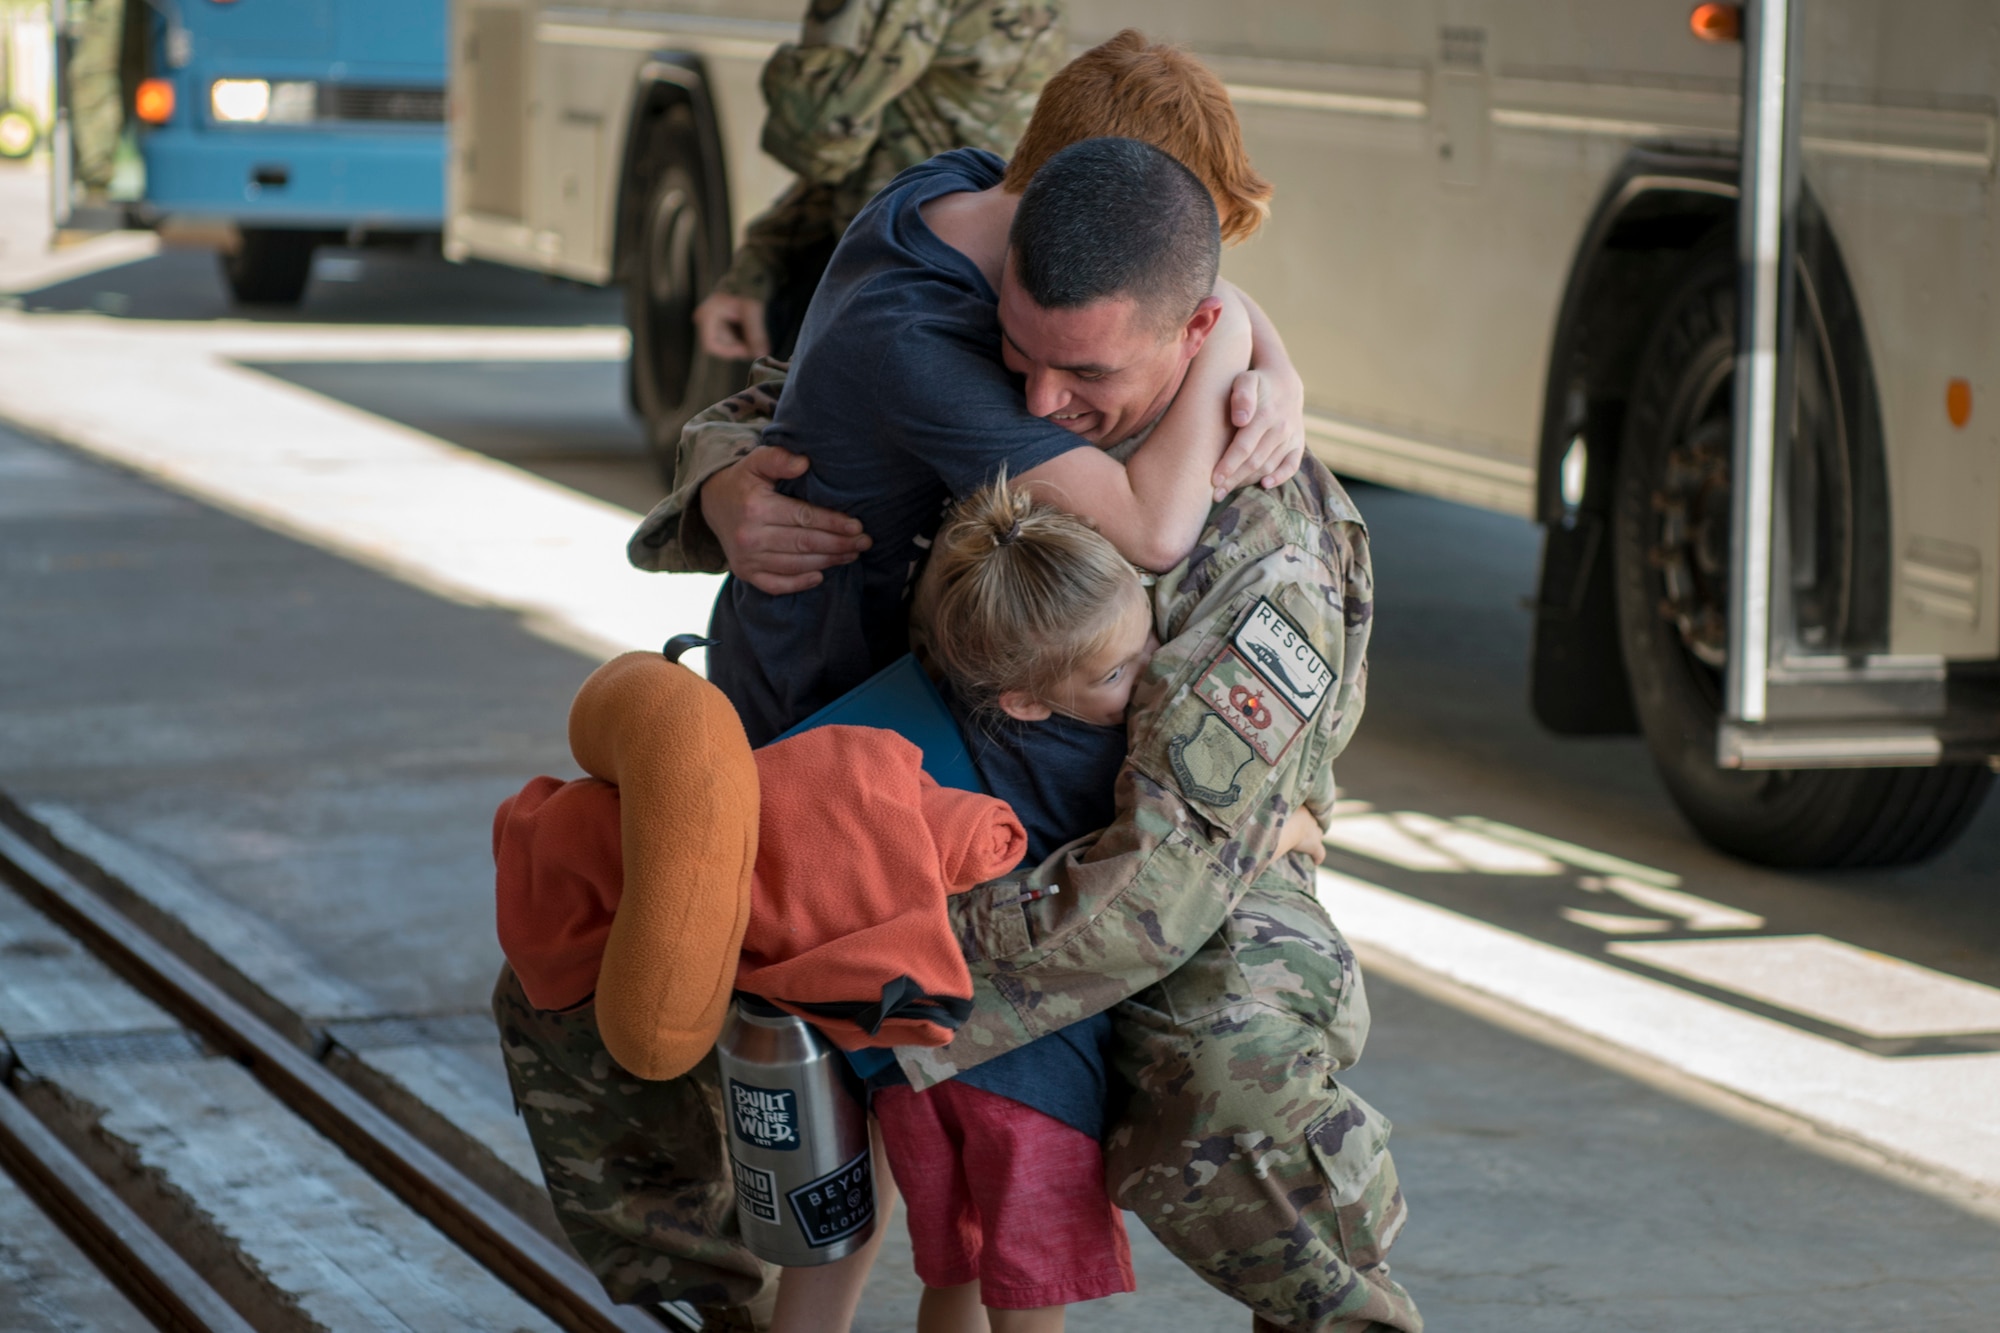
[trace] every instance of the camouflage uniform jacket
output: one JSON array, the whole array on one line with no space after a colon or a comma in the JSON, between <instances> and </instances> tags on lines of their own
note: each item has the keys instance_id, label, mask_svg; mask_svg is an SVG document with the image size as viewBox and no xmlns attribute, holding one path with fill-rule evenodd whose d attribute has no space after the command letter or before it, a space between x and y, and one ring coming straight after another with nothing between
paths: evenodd
<instances>
[{"instance_id":1,"label":"camouflage uniform jacket","mask_svg":"<svg viewBox=\"0 0 2000 1333\"><path fill-rule=\"evenodd\" d=\"M1025 127L1040 88L1065 59L1063 0L813 0L798 44L782 44L766 65L761 81L768 111L761 146L800 178L765 212L753 220L719 290L768 301L784 277L786 256L820 241L837 239L862 206L900 171L954 147L982 147L1007 157Z\"/></svg>"},{"instance_id":2,"label":"camouflage uniform jacket","mask_svg":"<svg viewBox=\"0 0 2000 1333\"><path fill-rule=\"evenodd\" d=\"M684 427L679 441L672 491L650 511L628 544L628 559L635 567L652 572L687 573L720 573L728 571L724 551L703 517L699 501L700 487L716 474L761 445L762 427L773 419L789 364L764 357L753 364L747 388L693 416Z\"/></svg>"},{"instance_id":3,"label":"camouflage uniform jacket","mask_svg":"<svg viewBox=\"0 0 2000 1333\"><path fill-rule=\"evenodd\" d=\"M1110 828L1072 844L1040 867L952 899L954 924L975 977L975 1013L948 1047L899 1053L913 1082L921 1088L1114 1004L1172 973L1215 933L1244 889L1270 866L1287 814L1302 803L1324 818L1335 796L1331 762L1345 747L1362 714L1373 603L1372 567L1365 525L1339 483L1310 456L1294 480L1270 491L1246 487L1214 510L1192 555L1153 588L1156 625L1163 643L1134 695L1128 762L1117 783L1118 818ZM633 564L652 570L718 570L723 557L695 502L700 483L754 447L783 387L783 366L761 362L751 387L694 419L683 435L675 490L642 524L628 548ZM1057 889L1023 905L1023 893Z\"/></svg>"},{"instance_id":4,"label":"camouflage uniform jacket","mask_svg":"<svg viewBox=\"0 0 2000 1333\"><path fill-rule=\"evenodd\" d=\"M1193 553L1153 588L1155 621L1163 643L1137 688L1128 721L1129 753L1116 785L1117 815L1111 827L1071 844L1039 866L950 899L953 922L975 979L974 1012L949 1047L898 1051L912 1082L921 1088L1120 1002L1172 974L1215 934L1248 887L1272 866L1288 814L1304 805L1324 822L1336 797L1332 766L1359 724L1365 700L1366 650L1374 612L1372 570L1366 527L1342 487L1310 456L1292 481L1272 490L1246 487L1214 509Z\"/></svg>"}]
</instances>

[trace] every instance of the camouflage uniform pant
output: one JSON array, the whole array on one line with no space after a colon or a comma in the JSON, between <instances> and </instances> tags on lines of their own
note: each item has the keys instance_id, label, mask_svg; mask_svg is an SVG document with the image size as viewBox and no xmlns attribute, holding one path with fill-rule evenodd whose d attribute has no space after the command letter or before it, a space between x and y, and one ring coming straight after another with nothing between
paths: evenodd
<instances>
[{"instance_id":1,"label":"camouflage uniform pant","mask_svg":"<svg viewBox=\"0 0 2000 1333\"><path fill-rule=\"evenodd\" d=\"M615 1301L637 1305L680 1299L704 1307L765 1307L775 1290L776 1269L753 1257L741 1242L724 1139L724 1112L713 1054L687 1075L670 1081L641 1081L618 1066L603 1047L590 1004L560 1012L536 1010L509 968L503 967L492 998L514 1099L527 1127L556 1213L572 1246Z\"/></svg>"},{"instance_id":2,"label":"camouflage uniform pant","mask_svg":"<svg viewBox=\"0 0 2000 1333\"><path fill-rule=\"evenodd\" d=\"M1118 1205L1136 1213L1163 1244L1203 1278L1256 1313L1258 1328L1334 1333L1382 1327L1418 1331L1423 1324L1411 1298L1390 1276L1385 1256L1407 1213L1388 1148L1389 1122L1334 1077L1357 1059L1368 1028L1368 1005L1352 953L1304 881L1282 864L1257 881L1220 932L1173 975L1115 1008L1114 1060L1133 1098L1107 1144L1107 1177Z\"/></svg>"},{"instance_id":3,"label":"camouflage uniform pant","mask_svg":"<svg viewBox=\"0 0 2000 1333\"><path fill-rule=\"evenodd\" d=\"M101 191L111 184L124 121L124 96L120 75L120 66L125 0L91 0L84 6L80 32L67 65L76 179L89 189Z\"/></svg>"}]
</instances>

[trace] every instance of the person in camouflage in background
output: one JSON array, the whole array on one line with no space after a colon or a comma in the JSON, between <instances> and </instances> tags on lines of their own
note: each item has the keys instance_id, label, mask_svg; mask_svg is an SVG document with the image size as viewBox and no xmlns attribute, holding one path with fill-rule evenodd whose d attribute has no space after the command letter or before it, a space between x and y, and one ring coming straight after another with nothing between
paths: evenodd
<instances>
[{"instance_id":1,"label":"person in camouflage in background","mask_svg":"<svg viewBox=\"0 0 2000 1333\"><path fill-rule=\"evenodd\" d=\"M102 204L114 178L117 150L125 127L126 91L120 69L125 47L125 0L71 0L67 22L75 39L63 72L67 83L65 95L70 114L75 179L87 202Z\"/></svg>"},{"instance_id":2,"label":"person in camouflage in background","mask_svg":"<svg viewBox=\"0 0 2000 1333\"><path fill-rule=\"evenodd\" d=\"M798 44L781 45L762 73L767 112L761 147L799 177L765 212L750 221L730 267L693 316L706 351L722 359L753 359L773 352L786 356L817 278L840 235L863 205L899 172L953 147L971 146L1008 156L1028 122L1037 94L1065 57L1064 0L812 0Z\"/></svg>"},{"instance_id":3,"label":"person in camouflage in background","mask_svg":"<svg viewBox=\"0 0 2000 1333\"><path fill-rule=\"evenodd\" d=\"M510 969L504 966L492 999L516 1107L529 1127L554 1210L572 1246L616 1302L642 1305L682 1299L703 1310L706 1328L746 1330L768 1326L776 1294L775 1269L752 1256L740 1240L733 1192L716 1184L729 1178L720 1078L712 1052L687 1078L644 1081L618 1067L599 1037L592 1000L560 1012L537 1010Z\"/></svg>"}]
</instances>

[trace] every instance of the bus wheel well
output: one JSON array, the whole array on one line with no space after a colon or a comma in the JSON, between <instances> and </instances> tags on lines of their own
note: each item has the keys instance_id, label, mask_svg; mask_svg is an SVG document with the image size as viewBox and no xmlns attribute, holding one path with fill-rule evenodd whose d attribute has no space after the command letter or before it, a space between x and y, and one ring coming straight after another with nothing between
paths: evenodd
<instances>
[{"instance_id":1,"label":"bus wheel well","mask_svg":"<svg viewBox=\"0 0 2000 1333\"><path fill-rule=\"evenodd\" d=\"M1692 266L1734 243L1737 164L1732 159L1635 152L1607 190L1577 252L1554 335L1538 456L1536 516L1545 533L1534 637L1530 695L1537 718L1558 734L1632 734L1637 728L1618 622L1611 566L1610 519L1627 407L1641 358L1658 321ZM1822 651L1879 651L1887 643L1890 531L1886 452L1867 336L1837 240L1809 184L1801 190L1797 214L1797 285L1828 400L1839 425L1839 450L1793 475L1792 508L1840 500L1842 550L1831 554L1794 551L1794 558L1833 562L1814 577L1839 593L1838 604L1800 632L1823 635ZM1794 547L1806 528L1795 524Z\"/></svg>"},{"instance_id":2,"label":"bus wheel well","mask_svg":"<svg viewBox=\"0 0 2000 1333\"><path fill-rule=\"evenodd\" d=\"M642 66L635 83L617 195L612 260L613 281L627 290L628 322L645 314L643 299L636 299L635 285L645 280L643 258L656 192L670 173L696 201L690 210L696 218L694 271L711 281L726 270L731 256L731 210L719 131L704 66L698 57L681 53L657 53ZM677 402L688 385L682 382L690 349L653 347L635 323L633 357L628 362L626 391L629 405L653 427L679 411L666 412L658 384L642 384L639 359L670 354L677 364L667 369L667 395ZM691 329L682 328L680 342L692 337ZM697 302L706 292L697 290L691 297ZM685 326L684 310L675 319Z\"/></svg>"},{"instance_id":3,"label":"bus wheel well","mask_svg":"<svg viewBox=\"0 0 2000 1333\"><path fill-rule=\"evenodd\" d=\"M707 243L726 267L731 234L731 213L718 127L703 63L696 56L662 52L649 60L639 73L630 112L616 208L612 265L614 280L628 279L644 227L643 214L659 175L676 155L688 152L690 139L699 162L687 164L701 176L709 206Z\"/></svg>"},{"instance_id":4,"label":"bus wheel well","mask_svg":"<svg viewBox=\"0 0 2000 1333\"><path fill-rule=\"evenodd\" d=\"M1638 729L1621 650L1610 559L1609 518L1625 405L1647 336L1692 253L1735 225L1735 162L1635 153L1603 198L1579 247L1554 334L1538 456L1536 516L1545 534L1534 627L1530 693L1536 718L1557 734L1635 734Z\"/></svg>"}]
</instances>

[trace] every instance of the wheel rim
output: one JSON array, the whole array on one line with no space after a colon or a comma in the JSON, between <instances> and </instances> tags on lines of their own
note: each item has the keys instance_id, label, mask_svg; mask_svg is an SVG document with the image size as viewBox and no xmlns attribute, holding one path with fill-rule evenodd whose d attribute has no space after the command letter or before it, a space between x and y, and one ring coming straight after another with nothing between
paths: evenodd
<instances>
[{"instance_id":1,"label":"wheel rim","mask_svg":"<svg viewBox=\"0 0 2000 1333\"><path fill-rule=\"evenodd\" d=\"M660 409L670 410L685 399L695 349L692 313L701 282L702 218L698 199L685 184L670 178L659 187L648 221L643 254L644 270L641 287L645 308L641 318L646 336L644 350L652 395Z\"/></svg>"},{"instance_id":2,"label":"wheel rim","mask_svg":"<svg viewBox=\"0 0 2000 1333\"><path fill-rule=\"evenodd\" d=\"M1721 673L1726 662L1731 500L1730 479L1732 368L1729 350L1719 345L1687 380L1666 433L1672 442L1655 470L1649 495L1651 519L1647 560L1656 582L1655 614L1669 625L1698 689L1711 704L1719 707Z\"/></svg>"},{"instance_id":3,"label":"wheel rim","mask_svg":"<svg viewBox=\"0 0 2000 1333\"><path fill-rule=\"evenodd\" d=\"M695 242L698 231L698 214L687 191L679 187L670 187L660 192L649 229L648 294L655 308L687 305L690 301L694 280Z\"/></svg>"},{"instance_id":4,"label":"wheel rim","mask_svg":"<svg viewBox=\"0 0 2000 1333\"><path fill-rule=\"evenodd\" d=\"M1651 519L1646 561L1654 579L1655 614L1669 626L1696 690L1719 712L1727 654L1731 560L1734 350L1728 339L1718 339L1701 349L1668 413L1663 436L1672 442L1655 466L1647 495ZM1787 622L1799 645L1809 650L1838 646L1845 641L1852 600L1854 521L1847 433L1828 341L1809 282L1801 274L1793 421L1781 445L1782 493L1789 502L1778 518L1792 574L1774 606L1773 622L1782 640Z\"/></svg>"}]
</instances>

